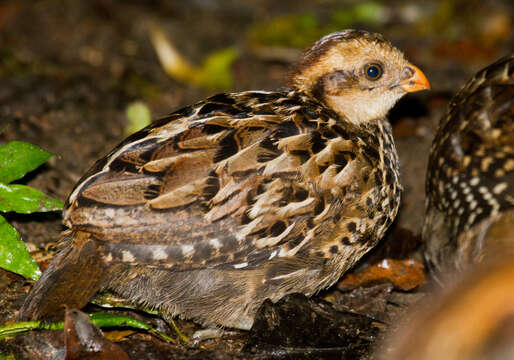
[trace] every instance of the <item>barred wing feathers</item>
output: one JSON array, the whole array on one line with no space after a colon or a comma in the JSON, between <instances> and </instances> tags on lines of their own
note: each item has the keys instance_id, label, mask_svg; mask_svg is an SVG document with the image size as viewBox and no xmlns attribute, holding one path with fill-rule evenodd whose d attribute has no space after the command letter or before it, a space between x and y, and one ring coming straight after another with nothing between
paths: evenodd
<instances>
[{"instance_id":1,"label":"barred wing feathers","mask_svg":"<svg viewBox=\"0 0 514 360\"><path fill-rule=\"evenodd\" d=\"M374 135L357 129L350 124L336 122L337 116L306 96L292 92L251 92L217 95L156 122L127 139L89 171L70 196L65 207L65 222L73 231L83 231L93 234L107 259L131 264L179 270L215 267L252 268L275 257L304 256L326 257L345 250L354 241L371 241L389 225L389 219L383 219L377 214L383 205L380 201L389 174L378 166L380 152L370 149ZM385 145L377 135L374 140L379 145Z\"/></svg>"}]
</instances>

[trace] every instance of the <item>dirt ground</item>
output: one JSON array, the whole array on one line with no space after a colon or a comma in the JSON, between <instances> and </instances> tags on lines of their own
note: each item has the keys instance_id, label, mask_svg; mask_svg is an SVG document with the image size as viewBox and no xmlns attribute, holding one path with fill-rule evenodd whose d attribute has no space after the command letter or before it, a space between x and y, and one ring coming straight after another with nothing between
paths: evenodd
<instances>
[{"instance_id":1,"label":"dirt ground","mask_svg":"<svg viewBox=\"0 0 514 360\"><path fill-rule=\"evenodd\" d=\"M352 6L355 2L329 0L308 2L256 0L246 1L198 0L177 2L95 0L82 2L67 0L42 0L34 2L0 1L0 129L0 144L14 140L28 141L56 155L46 164L24 178L23 182L64 201L75 183L91 165L124 138L126 106L136 100L143 101L150 108L153 118L158 118L180 107L202 99L216 92L177 81L167 76L160 65L148 36L149 24L159 24L184 57L197 64L214 51L230 46L238 48L239 56L232 66L234 80L233 91L256 89L273 89L282 86L292 58L300 53L298 49L288 49L287 56L274 55L275 48L254 42L251 33L257 26L282 16L307 13L317 16L321 23L336 9ZM349 26L378 31L406 52L408 58L425 72L432 85L432 91L410 95L400 101L390 114L400 157L404 190L400 215L380 248L361 262L356 271L384 257L400 260L413 259L421 264L419 249L423 213L425 169L432 137L451 97L474 72L513 49L512 24L513 5L508 1L432 1L417 5L401 1L378 2L384 14L379 22L349 22ZM272 351L262 352L259 347L248 348L249 339L256 334L236 333L195 345L171 345L143 332L137 332L115 340L135 359L266 358L289 358ZM318 296L354 311L358 309L381 320L380 335L374 337L360 358L369 358L375 341L387 333L397 317L422 296L428 285L416 286L408 291L387 281L382 284L373 283L357 289L341 284ZM52 244L56 242L63 227L58 213L25 216L8 214L8 219L40 258L44 268L52 254ZM54 332L38 332L0 341L0 357L12 354L19 358L58 358L63 356L62 337ZM14 320L31 283L19 276L0 270L0 324ZM199 327L185 322L178 323L188 336ZM140 314L135 315L162 326L161 320ZM370 292L377 300L369 305Z\"/></svg>"}]
</instances>

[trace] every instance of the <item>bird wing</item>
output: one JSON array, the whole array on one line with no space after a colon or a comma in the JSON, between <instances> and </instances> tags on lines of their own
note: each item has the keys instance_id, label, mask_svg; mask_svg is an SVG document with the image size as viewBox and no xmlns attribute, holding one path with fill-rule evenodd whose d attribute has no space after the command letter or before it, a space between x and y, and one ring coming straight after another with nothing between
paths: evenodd
<instances>
[{"instance_id":1,"label":"bird wing","mask_svg":"<svg viewBox=\"0 0 514 360\"><path fill-rule=\"evenodd\" d=\"M106 257L126 263L181 270L220 266L239 268L256 266L276 256L292 256L306 245L334 232L338 221L326 221L331 217L341 217L345 210L354 213L347 216L366 217L352 206L352 198L345 203L345 192L352 186L364 191L372 187L363 182L372 165L356 151L356 141L334 121L334 115L317 103L280 92L248 92L235 94L221 94L184 109L154 123L130 137L94 165L71 194L65 206L64 221L72 230L91 232L103 248Z\"/></svg>"}]
</instances>

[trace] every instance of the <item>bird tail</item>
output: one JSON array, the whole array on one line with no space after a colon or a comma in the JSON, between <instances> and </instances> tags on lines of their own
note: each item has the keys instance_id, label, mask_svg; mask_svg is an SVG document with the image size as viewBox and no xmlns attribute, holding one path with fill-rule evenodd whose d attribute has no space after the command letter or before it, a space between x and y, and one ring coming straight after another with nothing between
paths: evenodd
<instances>
[{"instance_id":1,"label":"bird tail","mask_svg":"<svg viewBox=\"0 0 514 360\"><path fill-rule=\"evenodd\" d=\"M55 320L63 318L65 307L79 309L85 306L90 299L100 287L105 273L105 266L94 240L87 233L76 232L71 234L72 238L67 245L55 258L28 294L20 312L20 318L24 320L31 320L44 319Z\"/></svg>"}]
</instances>

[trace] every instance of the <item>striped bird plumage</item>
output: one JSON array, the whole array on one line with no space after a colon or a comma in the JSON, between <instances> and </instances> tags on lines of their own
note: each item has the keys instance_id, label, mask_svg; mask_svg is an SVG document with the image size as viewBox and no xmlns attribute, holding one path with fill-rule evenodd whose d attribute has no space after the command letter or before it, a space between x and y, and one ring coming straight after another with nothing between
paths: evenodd
<instances>
[{"instance_id":1,"label":"striped bird plumage","mask_svg":"<svg viewBox=\"0 0 514 360\"><path fill-rule=\"evenodd\" d=\"M217 95L198 104L177 112L134 135L91 169L67 201L64 211L65 222L71 229L91 233L117 258L130 263L180 270L219 266L251 267L260 265L269 258L295 256L298 252L328 258L360 242L364 244L379 238L394 218L400 193L397 159L388 123L377 123L364 127L339 123L335 114L311 99L293 90L289 92L251 92Z\"/></svg>"},{"instance_id":2,"label":"striped bird plumage","mask_svg":"<svg viewBox=\"0 0 514 360\"><path fill-rule=\"evenodd\" d=\"M380 36L362 31L348 30L324 37L308 51L293 73L292 87L279 91L252 91L217 95L173 113L129 137L87 172L70 195L63 210L64 222L71 230L63 241L64 247L31 291L21 312L23 318L51 317L58 313L61 305L81 307L98 291L108 290L138 305L154 308L166 316L183 316L204 324L249 329L259 305L267 298L276 301L288 293L298 292L310 295L332 284L364 254L378 242L395 217L399 207L400 191L398 160L389 124L384 117L391 106L406 93L428 88L428 82L422 72L404 59L403 54ZM370 75L364 70L373 67Z\"/></svg>"}]
</instances>

